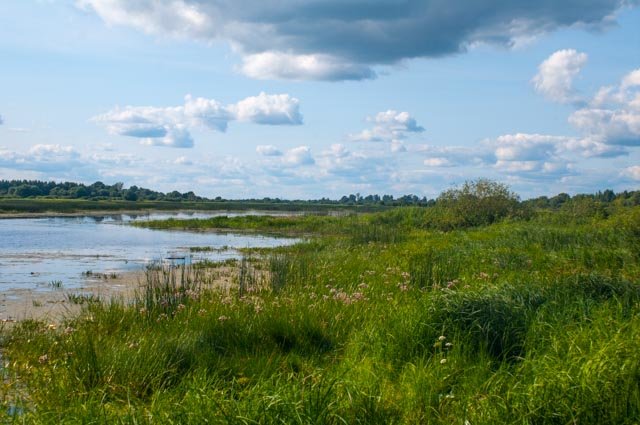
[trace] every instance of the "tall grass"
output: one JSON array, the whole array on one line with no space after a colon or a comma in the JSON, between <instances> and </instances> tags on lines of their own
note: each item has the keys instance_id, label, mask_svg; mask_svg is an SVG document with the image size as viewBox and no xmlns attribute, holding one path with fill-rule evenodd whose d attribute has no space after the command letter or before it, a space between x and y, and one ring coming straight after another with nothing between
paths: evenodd
<instances>
[{"instance_id":1,"label":"tall grass","mask_svg":"<svg viewBox=\"0 0 640 425\"><path fill-rule=\"evenodd\" d=\"M586 222L542 217L465 229L437 230L419 223L422 211L411 209L318 222L310 220L323 236L293 246L254 252L234 264L234 287L217 287L208 268L150 269L134 302L116 300L84 303L82 314L56 323L25 321L2 331L0 421L24 423L176 423L425 424L567 424L640 423L640 259L637 254L638 210L629 208Z\"/></svg>"}]
</instances>

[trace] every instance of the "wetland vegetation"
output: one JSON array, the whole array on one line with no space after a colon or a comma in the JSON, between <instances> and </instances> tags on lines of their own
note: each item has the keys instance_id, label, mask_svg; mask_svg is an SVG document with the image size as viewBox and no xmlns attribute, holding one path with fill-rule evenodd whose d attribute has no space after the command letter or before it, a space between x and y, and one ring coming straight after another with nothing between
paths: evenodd
<instances>
[{"instance_id":1,"label":"wetland vegetation","mask_svg":"<svg viewBox=\"0 0 640 425\"><path fill-rule=\"evenodd\" d=\"M245 251L245 259L225 265L236 269L235 286L219 288L205 267L148 270L145 288L132 301L114 300L83 303L83 313L56 323L24 321L1 331L0 419L8 423L213 423L388 424L392 423L491 424L570 424L638 423L640 416L640 210L632 194L542 199L522 202L503 185L482 180L445 192L430 207L402 207L373 213L343 216L237 217L135 223L155 228L220 229L305 233L312 236L293 246Z\"/></svg>"}]
</instances>

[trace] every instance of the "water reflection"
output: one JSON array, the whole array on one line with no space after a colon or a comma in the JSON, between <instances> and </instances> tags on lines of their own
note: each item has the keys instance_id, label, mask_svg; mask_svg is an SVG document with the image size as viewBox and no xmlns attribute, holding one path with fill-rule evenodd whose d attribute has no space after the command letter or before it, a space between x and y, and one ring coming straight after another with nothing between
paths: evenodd
<instances>
[{"instance_id":1,"label":"water reflection","mask_svg":"<svg viewBox=\"0 0 640 425\"><path fill-rule=\"evenodd\" d=\"M51 282L62 281L65 288L75 288L84 285L89 270L94 275L140 270L148 263L162 260L172 256L188 258L190 262L209 260L215 261L239 257L236 248L257 247L270 247L294 243L294 239L272 237L257 235L235 234L199 233L180 231L161 231L134 227L125 225L131 221L170 218L204 218L216 215L232 215L225 213L181 212L177 213L129 214L111 214L100 216L56 217L0 220L0 291L11 289L34 289L42 291L51 290ZM208 247L212 249L192 252L190 247Z\"/></svg>"}]
</instances>

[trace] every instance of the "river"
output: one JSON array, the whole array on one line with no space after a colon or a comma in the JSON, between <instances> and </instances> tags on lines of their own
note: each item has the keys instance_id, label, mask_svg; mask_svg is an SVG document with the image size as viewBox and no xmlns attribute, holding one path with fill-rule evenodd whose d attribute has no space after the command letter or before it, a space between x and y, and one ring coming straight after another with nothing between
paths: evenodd
<instances>
[{"instance_id":1,"label":"river","mask_svg":"<svg viewBox=\"0 0 640 425\"><path fill-rule=\"evenodd\" d=\"M0 292L12 289L44 291L50 291L61 285L68 289L79 288L89 280L97 279L99 275L141 270L147 265L171 257L186 257L186 261L219 260L238 257L237 248L271 247L295 243L298 239L247 234L189 232L145 229L128 225L131 221L168 218L201 218L219 215L234 215L225 213L155 213L140 215L116 214L99 216L27 218L21 219L0 219ZM202 252L191 252L191 247L208 247L212 250Z\"/></svg>"}]
</instances>

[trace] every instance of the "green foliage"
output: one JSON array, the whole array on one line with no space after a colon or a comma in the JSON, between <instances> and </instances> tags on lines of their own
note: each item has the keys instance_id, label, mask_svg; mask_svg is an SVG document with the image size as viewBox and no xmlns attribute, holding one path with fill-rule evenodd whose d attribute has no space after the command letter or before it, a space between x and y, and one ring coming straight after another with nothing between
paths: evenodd
<instances>
[{"instance_id":1,"label":"green foliage","mask_svg":"<svg viewBox=\"0 0 640 425\"><path fill-rule=\"evenodd\" d=\"M519 210L519 197L513 192L506 185L486 179L480 179L475 181L467 181L460 187L450 189L444 192L438 197L435 204L453 216L453 221L464 227L486 225L517 214Z\"/></svg>"}]
</instances>

